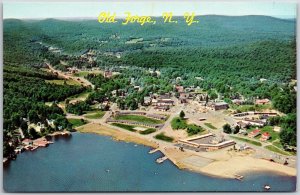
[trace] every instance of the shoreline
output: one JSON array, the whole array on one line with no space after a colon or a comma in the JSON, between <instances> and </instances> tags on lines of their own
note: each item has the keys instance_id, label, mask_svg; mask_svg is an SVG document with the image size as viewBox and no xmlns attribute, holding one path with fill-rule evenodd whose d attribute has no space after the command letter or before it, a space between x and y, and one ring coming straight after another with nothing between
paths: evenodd
<instances>
[{"instance_id":1,"label":"shoreline","mask_svg":"<svg viewBox=\"0 0 300 195\"><path fill-rule=\"evenodd\" d=\"M227 150L222 150L215 152L201 152L197 153L186 150L185 152L180 151L176 147L167 145L160 145L139 136L131 132L121 131L107 126L94 123L90 123L83 126L77 127L76 130L81 133L93 133L106 136L111 136L116 141L122 141L145 145L153 148L157 148L179 169L185 170L198 173L217 178L230 179L236 179L236 175L248 175L253 172L271 172L278 175L289 176L297 176L297 172L295 168L290 167L280 164L262 159L252 157L248 155L234 154L228 153Z\"/></svg>"},{"instance_id":2,"label":"shoreline","mask_svg":"<svg viewBox=\"0 0 300 195\"><path fill-rule=\"evenodd\" d=\"M148 146L154 148L158 148L158 145L146 139L143 139L137 136L131 135L127 134L129 133L119 131L115 129L102 125L94 123L89 123L85 125L77 127L76 130L77 131L81 133L92 133L107 136L109 136L113 138L113 140L118 141L122 141L134 143L143 145Z\"/></svg>"}]
</instances>

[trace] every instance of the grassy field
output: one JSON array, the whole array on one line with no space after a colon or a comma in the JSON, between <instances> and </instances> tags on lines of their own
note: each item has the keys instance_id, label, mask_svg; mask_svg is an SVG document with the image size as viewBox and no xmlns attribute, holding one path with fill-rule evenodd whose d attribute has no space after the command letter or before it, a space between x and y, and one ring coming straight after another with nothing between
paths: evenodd
<instances>
[{"instance_id":1,"label":"grassy field","mask_svg":"<svg viewBox=\"0 0 300 195\"><path fill-rule=\"evenodd\" d=\"M204 123L204 125L212 129L218 129L210 123Z\"/></svg>"},{"instance_id":2,"label":"grassy field","mask_svg":"<svg viewBox=\"0 0 300 195\"><path fill-rule=\"evenodd\" d=\"M82 71L75 73L74 72L74 76L80 77L84 77L88 75L89 74L101 74L101 72L99 71L94 70L96 71Z\"/></svg>"},{"instance_id":3,"label":"grassy field","mask_svg":"<svg viewBox=\"0 0 300 195\"><path fill-rule=\"evenodd\" d=\"M187 128L187 124L186 120L182 119L179 117L174 117L171 122L171 125L172 129L185 129Z\"/></svg>"},{"instance_id":4,"label":"grassy field","mask_svg":"<svg viewBox=\"0 0 300 195\"><path fill-rule=\"evenodd\" d=\"M150 118L144 116L134 115L120 115L114 118L117 120L127 120L139 122L153 124L162 124L163 122L164 121Z\"/></svg>"},{"instance_id":5,"label":"grassy field","mask_svg":"<svg viewBox=\"0 0 300 195\"><path fill-rule=\"evenodd\" d=\"M89 119L99 119L103 117L105 113L104 111L91 111L93 112L89 112L86 114L84 116Z\"/></svg>"},{"instance_id":6,"label":"grassy field","mask_svg":"<svg viewBox=\"0 0 300 195\"><path fill-rule=\"evenodd\" d=\"M65 85L63 84L72 85L80 85L80 83L75 81L71 79L67 80L45 80L46 83L50 83L58 85Z\"/></svg>"},{"instance_id":7,"label":"grassy field","mask_svg":"<svg viewBox=\"0 0 300 195\"><path fill-rule=\"evenodd\" d=\"M238 140L249 143L250 144L252 144L257 146L261 146L263 145L259 142L247 139L233 136L229 136L231 137L237 140Z\"/></svg>"},{"instance_id":8,"label":"grassy field","mask_svg":"<svg viewBox=\"0 0 300 195\"><path fill-rule=\"evenodd\" d=\"M272 109L272 105L271 104L259 105L242 105L238 106L240 105L231 104L230 107L231 109L238 110L242 112L253 111L260 111L268 109Z\"/></svg>"},{"instance_id":9,"label":"grassy field","mask_svg":"<svg viewBox=\"0 0 300 195\"><path fill-rule=\"evenodd\" d=\"M271 126L266 126L262 128L258 128L261 130L261 134L265 132L266 132L270 133L271 137L268 141L271 142L276 140L279 139L279 133L274 131L273 132L273 127ZM254 130L256 128L252 127L254 128L250 128L249 130L247 130L248 133ZM258 135L260 136L255 137L255 139L260 139L261 135Z\"/></svg>"},{"instance_id":10,"label":"grassy field","mask_svg":"<svg viewBox=\"0 0 300 195\"><path fill-rule=\"evenodd\" d=\"M81 119L68 119L68 120L72 125L73 128L84 125L85 123L86 125L86 121L85 121Z\"/></svg>"},{"instance_id":11,"label":"grassy field","mask_svg":"<svg viewBox=\"0 0 300 195\"><path fill-rule=\"evenodd\" d=\"M279 140L275 140L277 141L272 142L273 145L281 149L283 149L283 147Z\"/></svg>"},{"instance_id":12,"label":"grassy field","mask_svg":"<svg viewBox=\"0 0 300 195\"><path fill-rule=\"evenodd\" d=\"M85 92L87 91L83 92L74 96L70 97L73 98L85 98L85 99L89 96L90 92Z\"/></svg>"},{"instance_id":13,"label":"grassy field","mask_svg":"<svg viewBox=\"0 0 300 195\"><path fill-rule=\"evenodd\" d=\"M280 154L287 155L292 155L289 153L279 149L276 147L272 145L269 145L264 147L269 150Z\"/></svg>"},{"instance_id":14,"label":"grassy field","mask_svg":"<svg viewBox=\"0 0 300 195\"><path fill-rule=\"evenodd\" d=\"M126 124L112 123L113 126L119 127L133 132L137 132L136 131L135 128L134 130L135 126L127 125Z\"/></svg>"},{"instance_id":15,"label":"grassy field","mask_svg":"<svg viewBox=\"0 0 300 195\"><path fill-rule=\"evenodd\" d=\"M158 134L154 137L157 139L169 142L171 142L175 139L174 138L164 135L164 133L159 133L161 134Z\"/></svg>"},{"instance_id":16,"label":"grassy field","mask_svg":"<svg viewBox=\"0 0 300 195\"><path fill-rule=\"evenodd\" d=\"M139 133L144 135L154 133L152 132L156 132L156 129L150 128L149 129L142 131L139 132Z\"/></svg>"}]
</instances>

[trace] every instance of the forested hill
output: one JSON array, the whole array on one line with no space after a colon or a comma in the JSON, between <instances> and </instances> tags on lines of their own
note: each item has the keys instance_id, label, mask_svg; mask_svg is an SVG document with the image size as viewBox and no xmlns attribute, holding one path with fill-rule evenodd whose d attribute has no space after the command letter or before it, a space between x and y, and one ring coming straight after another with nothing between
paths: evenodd
<instances>
[{"instance_id":1,"label":"forested hill","mask_svg":"<svg viewBox=\"0 0 300 195\"><path fill-rule=\"evenodd\" d=\"M121 21L113 24L101 24L96 20L82 20L66 21L53 19L37 20L22 20L10 19L4 20L4 35L15 32L21 29L32 35L31 39L36 39L63 49L68 52L76 52L90 48L102 50L123 50L134 49L134 46L144 48L161 38L165 38L164 43L160 46L182 46L219 47L231 45L239 45L252 42L264 40L291 40L295 35L295 21L279 19L267 16L228 16L206 15L197 17L199 23L187 26L181 17L176 17L178 24L162 23L162 18L156 18L157 22L155 25L145 24L143 27L138 24L121 25ZM125 42L130 38L143 38L144 42L124 47ZM116 35L119 37L117 45L114 41L104 44L100 41L105 41L108 39L112 39L111 35Z\"/></svg>"},{"instance_id":2,"label":"forested hill","mask_svg":"<svg viewBox=\"0 0 300 195\"><path fill-rule=\"evenodd\" d=\"M53 66L62 58L58 55L49 54L44 46L50 46L58 48L63 54L79 56L84 51L91 49L98 51L97 65L104 66L132 65L155 68L166 67L177 67L179 72L186 68L193 69L198 76L215 76L216 70L223 71L218 73L227 75L238 71L237 76L247 80L247 77L257 79L264 78L279 82L286 82L295 77L296 70L295 21L275 18L267 16L227 16L207 15L197 17L200 23L187 26L181 17L176 17L178 24L163 23L162 18L156 18L158 22L154 25L146 24L142 26L135 24L121 25L121 21L113 24L101 24L96 20L70 20L66 21L54 19L34 20L26 20L8 19L4 20L4 63L14 63L33 66L40 63L46 58L52 60ZM122 58L118 59L114 56L100 55L106 52L122 52Z\"/></svg>"}]
</instances>

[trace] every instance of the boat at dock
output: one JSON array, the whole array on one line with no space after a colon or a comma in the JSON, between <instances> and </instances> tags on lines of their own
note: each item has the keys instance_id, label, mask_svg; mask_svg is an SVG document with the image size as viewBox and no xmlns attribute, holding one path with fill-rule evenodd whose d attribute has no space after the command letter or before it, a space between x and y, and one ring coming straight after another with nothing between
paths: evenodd
<instances>
[{"instance_id":1,"label":"boat at dock","mask_svg":"<svg viewBox=\"0 0 300 195\"><path fill-rule=\"evenodd\" d=\"M244 177L244 176L236 174L234 174L235 178L236 179L242 181L242 180Z\"/></svg>"},{"instance_id":2,"label":"boat at dock","mask_svg":"<svg viewBox=\"0 0 300 195\"><path fill-rule=\"evenodd\" d=\"M268 185L265 185L264 188L266 190L270 190L272 188Z\"/></svg>"},{"instance_id":3,"label":"boat at dock","mask_svg":"<svg viewBox=\"0 0 300 195\"><path fill-rule=\"evenodd\" d=\"M164 157L159 158L155 161L158 163L161 163L168 159L165 155Z\"/></svg>"}]
</instances>

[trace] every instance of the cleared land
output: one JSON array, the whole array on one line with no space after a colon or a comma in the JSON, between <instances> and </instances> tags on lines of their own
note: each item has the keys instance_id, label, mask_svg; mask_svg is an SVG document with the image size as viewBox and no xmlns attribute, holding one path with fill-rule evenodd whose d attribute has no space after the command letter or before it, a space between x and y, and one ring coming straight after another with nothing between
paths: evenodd
<instances>
[{"instance_id":1,"label":"cleared land","mask_svg":"<svg viewBox=\"0 0 300 195\"><path fill-rule=\"evenodd\" d=\"M272 145L269 145L264 147L269 150L280 154L287 155L291 155L291 154L282 150L281 150L278 148Z\"/></svg>"},{"instance_id":2,"label":"cleared land","mask_svg":"<svg viewBox=\"0 0 300 195\"><path fill-rule=\"evenodd\" d=\"M141 131L138 133L145 135L150 134L157 131L156 130L156 129L151 128L143 131Z\"/></svg>"},{"instance_id":3,"label":"cleared land","mask_svg":"<svg viewBox=\"0 0 300 195\"><path fill-rule=\"evenodd\" d=\"M134 132L138 131L134 129L135 127L136 126L126 125L126 124L112 123L113 126L119 127L133 132Z\"/></svg>"},{"instance_id":4,"label":"cleared land","mask_svg":"<svg viewBox=\"0 0 300 195\"><path fill-rule=\"evenodd\" d=\"M46 83L50 83L58 85L66 85L64 84L71 85L80 85L80 83L75 81L71 79L67 80L45 80Z\"/></svg>"},{"instance_id":5,"label":"cleared land","mask_svg":"<svg viewBox=\"0 0 300 195\"><path fill-rule=\"evenodd\" d=\"M250 144L252 144L257 146L261 146L263 145L259 142L251 140L244 138L237 137L233 136L229 136L231 137L238 140L249 143Z\"/></svg>"},{"instance_id":6,"label":"cleared land","mask_svg":"<svg viewBox=\"0 0 300 195\"><path fill-rule=\"evenodd\" d=\"M218 129L210 123L204 123L204 125L210 128L216 130L214 129Z\"/></svg>"},{"instance_id":7,"label":"cleared land","mask_svg":"<svg viewBox=\"0 0 300 195\"><path fill-rule=\"evenodd\" d=\"M175 139L174 138L164 135L164 133L159 133L161 134L158 134L154 137L157 139L169 142L171 142Z\"/></svg>"},{"instance_id":8,"label":"cleared land","mask_svg":"<svg viewBox=\"0 0 300 195\"><path fill-rule=\"evenodd\" d=\"M114 118L117 120L127 120L139 122L153 124L161 124L165 121L149 118L144 116L132 115L120 115Z\"/></svg>"},{"instance_id":9,"label":"cleared land","mask_svg":"<svg viewBox=\"0 0 300 195\"><path fill-rule=\"evenodd\" d=\"M72 125L73 128L75 128L79 126L81 126L87 123L85 122L87 121L85 121L81 119L75 119L69 118L68 120Z\"/></svg>"},{"instance_id":10,"label":"cleared land","mask_svg":"<svg viewBox=\"0 0 300 195\"><path fill-rule=\"evenodd\" d=\"M101 71L95 71L97 70L93 71L82 71L75 73L74 72L74 76L80 77L84 77L88 75L89 74L101 74Z\"/></svg>"},{"instance_id":11,"label":"cleared land","mask_svg":"<svg viewBox=\"0 0 300 195\"><path fill-rule=\"evenodd\" d=\"M103 117L105 113L104 111L92 111L94 112L89 112L83 116L86 118L89 119L99 119Z\"/></svg>"}]
</instances>

